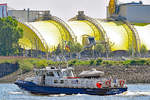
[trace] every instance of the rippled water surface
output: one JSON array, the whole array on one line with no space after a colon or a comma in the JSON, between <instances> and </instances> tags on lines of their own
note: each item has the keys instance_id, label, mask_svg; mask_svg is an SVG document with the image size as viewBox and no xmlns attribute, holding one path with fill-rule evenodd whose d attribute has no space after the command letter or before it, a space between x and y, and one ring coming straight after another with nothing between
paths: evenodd
<instances>
[{"instance_id":1,"label":"rippled water surface","mask_svg":"<svg viewBox=\"0 0 150 100\"><path fill-rule=\"evenodd\" d=\"M140 84L128 85L128 92L123 94L111 96L98 96L82 95L81 94L75 95L66 95L62 94L58 95L47 95L45 96L33 95L29 93L18 88L16 85L12 84L0 84L0 100L150 100L150 84Z\"/></svg>"}]
</instances>

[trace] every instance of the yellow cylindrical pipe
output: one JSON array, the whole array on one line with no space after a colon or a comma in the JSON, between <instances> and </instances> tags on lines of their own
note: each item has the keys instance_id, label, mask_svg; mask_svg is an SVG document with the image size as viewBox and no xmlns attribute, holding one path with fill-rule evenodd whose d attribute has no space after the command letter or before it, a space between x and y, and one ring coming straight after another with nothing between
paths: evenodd
<instances>
[{"instance_id":1,"label":"yellow cylindrical pipe","mask_svg":"<svg viewBox=\"0 0 150 100\"><path fill-rule=\"evenodd\" d=\"M60 45L64 43L62 42L68 41L72 41L72 38L70 34L64 27L65 26L63 26L59 23L55 21L51 20L47 21L42 21L32 22L28 24L31 26L32 26L33 30L37 30L35 31L39 33L37 34L40 39L43 39L48 47L48 51L52 51L57 48L58 45L60 44Z\"/></svg>"},{"instance_id":2,"label":"yellow cylindrical pipe","mask_svg":"<svg viewBox=\"0 0 150 100\"><path fill-rule=\"evenodd\" d=\"M115 21L107 22L99 20L97 20L101 25L104 29L109 40L109 44L111 48L111 51L123 50L127 51L129 48L129 40L130 42L128 34L126 30L123 25L125 25L121 22Z\"/></svg>"},{"instance_id":3,"label":"yellow cylindrical pipe","mask_svg":"<svg viewBox=\"0 0 150 100\"><path fill-rule=\"evenodd\" d=\"M94 25L88 21L84 20L79 20L75 21L69 21L68 23L71 28L75 34L77 38L77 42L79 42L81 44L87 44L82 42L85 42L82 40L86 38L84 37L87 36L95 37L95 39L96 41L101 39L101 37L100 33L96 27L95 25Z\"/></svg>"},{"instance_id":4,"label":"yellow cylindrical pipe","mask_svg":"<svg viewBox=\"0 0 150 100\"><path fill-rule=\"evenodd\" d=\"M26 25L25 26L25 22L24 24L22 23L18 23L18 27L22 28L23 29L23 33L24 33L22 38L20 39L19 40L19 44L21 47L22 48L26 49L27 50L31 50L29 49L35 50L39 50L45 52L46 51L44 46L42 42L35 32ZM37 47L38 45L38 49Z\"/></svg>"},{"instance_id":5,"label":"yellow cylindrical pipe","mask_svg":"<svg viewBox=\"0 0 150 100\"><path fill-rule=\"evenodd\" d=\"M32 22L26 25L19 23L19 27L23 28L24 32L24 34L23 38L19 40L19 44L20 44L22 48L29 49L37 49L37 45L38 46L38 50L45 51L52 51L60 44L65 41L71 41L73 40L71 35L65 27L61 24L60 23L53 20L48 20L50 21L44 21ZM102 26L106 33L105 33L108 38L110 47L111 47L111 51L115 51L122 50L128 51L130 47L135 46L131 44L134 42L136 42L133 37L133 34L131 30L127 25L122 22L118 21L104 21L96 19L97 22ZM87 45L87 43L86 39L88 36L95 37L96 42L97 41L102 40L107 37L102 37L100 32L95 25L94 26L91 22L84 20L78 20L74 21L70 21L66 23L71 27L71 28L75 34L75 35L77 38L77 42L81 43L83 45ZM141 25L137 23L138 24L134 24L134 26L138 33L141 41L141 45L145 45L149 51L150 49L150 44L149 40L150 34L150 24L143 24ZM45 41L48 46L46 49L44 43ZM31 25L30 29L27 25ZM37 31L35 32L35 28ZM37 32L38 30L38 33L36 33ZM36 42L35 40L36 38Z\"/></svg>"},{"instance_id":6,"label":"yellow cylindrical pipe","mask_svg":"<svg viewBox=\"0 0 150 100\"><path fill-rule=\"evenodd\" d=\"M136 29L139 35L140 41L141 41L141 45L145 45L148 51L149 49L150 51L150 24L139 23L135 23L134 26Z\"/></svg>"}]
</instances>

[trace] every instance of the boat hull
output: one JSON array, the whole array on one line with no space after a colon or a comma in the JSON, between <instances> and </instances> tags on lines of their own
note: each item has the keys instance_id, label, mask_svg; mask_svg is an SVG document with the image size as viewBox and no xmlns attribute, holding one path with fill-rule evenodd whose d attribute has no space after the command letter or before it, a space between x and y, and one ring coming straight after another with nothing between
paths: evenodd
<instances>
[{"instance_id":1,"label":"boat hull","mask_svg":"<svg viewBox=\"0 0 150 100\"><path fill-rule=\"evenodd\" d=\"M127 88L92 88L94 89L88 88L72 88L60 87L44 86L37 85L32 82L19 80L15 82L16 85L22 89L32 93L35 94L65 94L69 95L76 94L82 94L97 95L113 95L122 93L127 91Z\"/></svg>"}]
</instances>

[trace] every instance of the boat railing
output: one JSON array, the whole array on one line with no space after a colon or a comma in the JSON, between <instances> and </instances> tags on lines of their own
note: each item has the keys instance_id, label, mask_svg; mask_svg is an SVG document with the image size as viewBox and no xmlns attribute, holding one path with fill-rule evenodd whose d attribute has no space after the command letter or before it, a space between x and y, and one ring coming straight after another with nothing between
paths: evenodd
<instances>
[{"instance_id":1,"label":"boat railing","mask_svg":"<svg viewBox=\"0 0 150 100\"><path fill-rule=\"evenodd\" d=\"M96 84L98 80L94 79L77 79L79 78L75 79L58 79L55 78L51 79L49 78L45 80L47 81L46 84L50 86L61 87L77 88L97 88L96 85ZM56 81L57 80L57 83Z\"/></svg>"},{"instance_id":2,"label":"boat railing","mask_svg":"<svg viewBox=\"0 0 150 100\"><path fill-rule=\"evenodd\" d=\"M117 79L107 79L103 78L95 79L94 78L92 79L78 78L74 79L70 79L58 78L60 77L56 78L51 78L53 77L49 78L51 77L45 79L45 83L44 85L57 87L61 87L76 88L98 88L96 84L99 82L103 85L101 86L105 88L112 87L123 87L126 82L126 81L119 79L115 80ZM36 78L36 83L39 83L37 84L42 85L43 81L42 83L42 77L38 78ZM105 82L109 81L110 81L110 83L108 82L108 84Z\"/></svg>"}]
</instances>

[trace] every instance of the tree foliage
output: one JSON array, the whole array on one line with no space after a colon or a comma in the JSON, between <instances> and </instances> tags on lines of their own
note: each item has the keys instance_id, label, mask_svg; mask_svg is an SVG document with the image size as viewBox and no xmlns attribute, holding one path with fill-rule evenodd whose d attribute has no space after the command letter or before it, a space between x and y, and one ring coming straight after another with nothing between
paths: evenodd
<instances>
[{"instance_id":1,"label":"tree foliage","mask_svg":"<svg viewBox=\"0 0 150 100\"><path fill-rule=\"evenodd\" d=\"M55 50L54 49L54 53L57 55L60 55L63 51L60 44L59 44Z\"/></svg>"},{"instance_id":2,"label":"tree foliage","mask_svg":"<svg viewBox=\"0 0 150 100\"><path fill-rule=\"evenodd\" d=\"M95 50L98 54L99 57L100 55L105 53L106 51L104 44L102 44L98 42L95 46Z\"/></svg>"},{"instance_id":3,"label":"tree foliage","mask_svg":"<svg viewBox=\"0 0 150 100\"><path fill-rule=\"evenodd\" d=\"M131 54L134 53L134 50L132 46L129 46L128 52L129 56L133 55Z\"/></svg>"},{"instance_id":4,"label":"tree foliage","mask_svg":"<svg viewBox=\"0 0 150 100\"><path fill-rule=\"evenodd\" d=\"M77 53L81 52L82 48L83 48L80 43L70 42L69 40L68 45L70 49L70 52L73 53Z\"/></svg>"},{"instance_id":5,"label":"tree foliage","mask_svg":"<svg viewBox=\"0 0 150 100\"><path fill-rule=\"evenodd\" d=\"M142 45L140 49L140 53L142 54L146 54L148 51L145 45Z\"/></svg>"},{"instance_id":6,"label":"tree foliage","mask_svg":"<svg viewBox=\"0 0 150 100\"><path fill-rule=\"evenodd\" d=\"M23 31L22 29L18 27L18 22L14 19L11 17L8 17L4 18L0 18L0 55L5 56L14 55L17 51L19 47L18 43L19 39L23 36Z\"/></svg>"}]
</instances>

